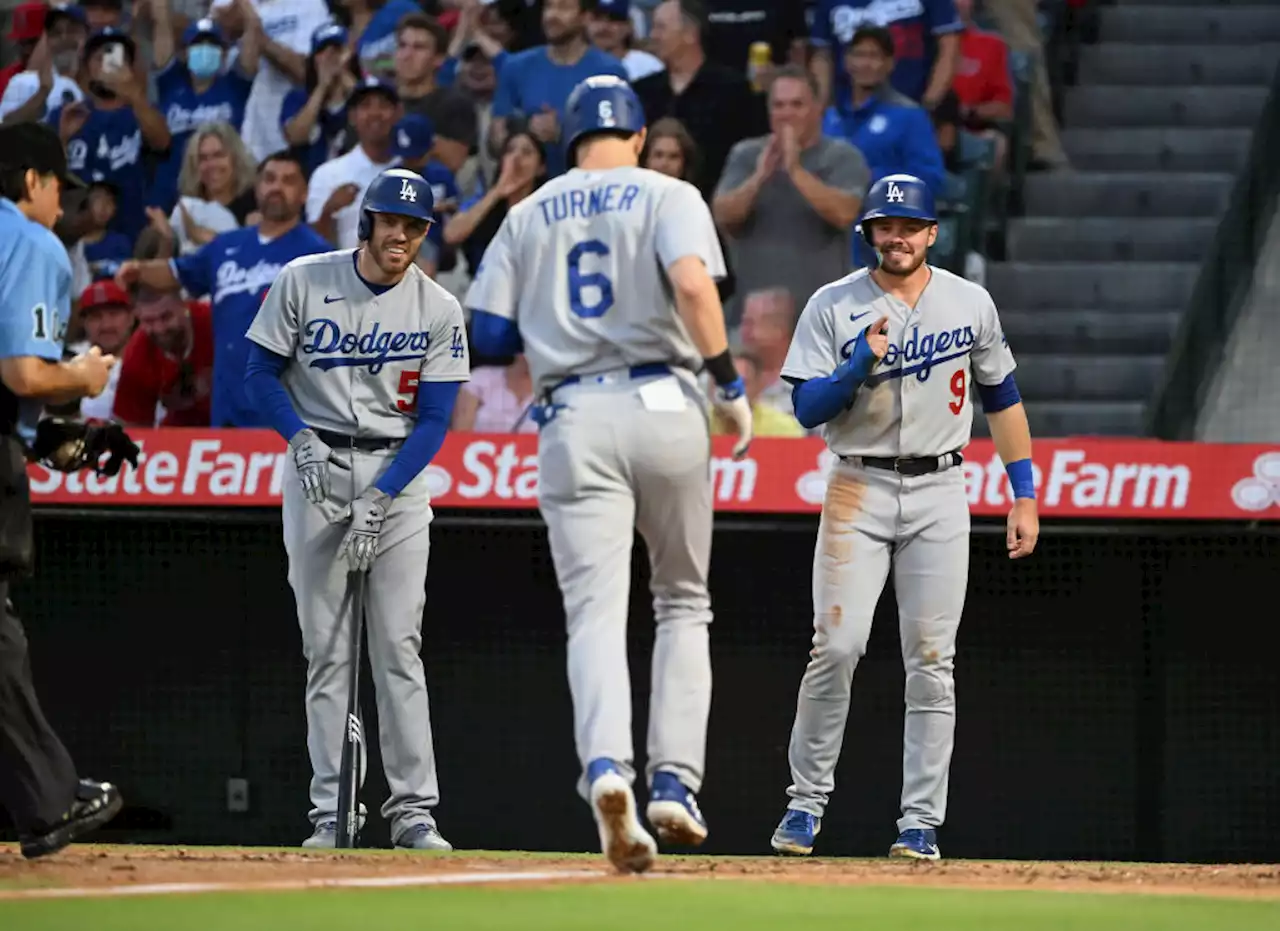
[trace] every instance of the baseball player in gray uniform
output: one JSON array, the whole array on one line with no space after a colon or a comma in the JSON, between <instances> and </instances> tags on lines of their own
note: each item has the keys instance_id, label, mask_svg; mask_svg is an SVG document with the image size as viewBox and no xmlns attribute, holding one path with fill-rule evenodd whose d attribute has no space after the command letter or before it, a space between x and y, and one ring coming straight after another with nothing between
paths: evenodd
<instances>
[{"instance_id":1,"label":"baseball player in gray uniform","mask_svg":"<svg viewBox=\"0 0 1280 931\"><path fill-rule=\"evenodd\" d=\"M1008 556L1019 559L1032 553L1038 534L1029 427L1013 376L1015 364L987 290L925 262L937 235L933 199L926 184L911 175L889 175L872 186L866 198L860 232L876 252L877 268L856 272L815 292L801 315L781 375L792 384L797 418L808 428L818 427L838 460L830 473L816 544L813 581L814 631L810 660L801 683L789 751L792 780L788 810L771 839L776 852L797 855L811 854L830 795L845 729L854 670L867 645L873 614L892 564L906 678L901 816L889 856L937 860L940 854L935 831L944 821L955 724L954 655L967 585L970 519L960 453L971 437L973 392L979 395L1016 498L1007 522Z\"/></svg>"},{"instance_id":2,"label":"baseball player in gray uniform","mask_svg":"<svg viewBox=\"0 0 1280 931\"><path fill-rule=\"evenodd\" d=\"M432 188L415 172L393 168L376 177L365 193L359 221L361 247L299 258L287 264L269 290L246 336L252 343L247 388L290 446L283 491L283 535L308 668L306 695L313 831L304 847L333 847L335 842L338 785L350 666L351 598L347 597L349 572L364 572L370 662L376 691L381 750L391 794L382 809L397 848L451 850L437 829L433 814L439 798L427 693L420 653L432 510L423 470L441 446L460 383L469 379L469 355L460 303L414 264L432 219Z\"/></svg>"},{"instance_id":3,"label":"baseball player in gray uniform","mask_svg":"<svg viewBox=\"0 0 1280 931\"><path fill-rule=\"evenodd\" d=\"M495 355L525 352L539 398L539 499L566 612L568 664L577 751L582 768L578 788L596 817L602 850L619 872L641 872L652 866L657 844L639 820L635 801L629 671L626 645L633 527L645 538L650 558L656 631L645 776L650 791L646 819L666 844L697 845L708 835L694 794L701 788L711 691L708 627L712 618L707 578L713 520L708 415L695 376L704 366L719 387L714 402L735 427L737 457L744 455L752 435L751 413L729 351L716 281L726 270L709 209L692 185L637 167L645 136L643 108L626 81L597 75L576 86L567 103L563 131L573 168L512 209L487 251L467 298L476 350Z\"/></svg>"}]
</instances>

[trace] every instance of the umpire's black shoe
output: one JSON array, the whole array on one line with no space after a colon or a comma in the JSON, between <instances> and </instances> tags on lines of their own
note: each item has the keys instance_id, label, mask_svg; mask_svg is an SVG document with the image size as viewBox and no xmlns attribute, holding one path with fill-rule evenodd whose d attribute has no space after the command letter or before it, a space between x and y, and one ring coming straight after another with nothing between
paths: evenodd
<instances>
[{"instance_id":1,"label":"umpire's black shoe","mask_svg":"<svg viewBox=\"0 0 1280 931\"><path fill-rule=\"evenodd\" d=\"M78 786L75 801L59 822L42 833L20 837L21 852L26 858L31 859L56 853L84 835L100 828L112 819L122 808L123 800L119 791L113 784L81 779Z\"/></svg>"}]
</instances>

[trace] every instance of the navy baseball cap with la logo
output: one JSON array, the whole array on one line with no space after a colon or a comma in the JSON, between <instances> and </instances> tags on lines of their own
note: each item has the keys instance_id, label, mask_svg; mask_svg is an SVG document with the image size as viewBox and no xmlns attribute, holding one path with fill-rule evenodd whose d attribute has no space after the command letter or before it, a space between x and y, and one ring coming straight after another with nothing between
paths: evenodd
<instances>
[{"instance_id":1,"label":"navy baseball cap with la logo","mask_svg":"<svg viewBox=\"0 0 1280 931\"><path fill-rule=\"evenodd\" d=\"M432 121L423 114L407 114L397 123L393 132L392 154L397 157L413 160L427 155L431 150L434 143L435 133Z\"/></svg>"},{"instance_id":2,"label":"navy baseball cap with la logo","mask_svg":"<svg viewBox=\"0 0 1280 931\"><path fill-rule=\"evenodd\" d=\"M347 104L349 108L354 108L367 96L371 94L382 94L395 105L401 101L398 92L394 85L372 75L367 75L356 84L348 98Z\"/></svg>"}]
</instances>

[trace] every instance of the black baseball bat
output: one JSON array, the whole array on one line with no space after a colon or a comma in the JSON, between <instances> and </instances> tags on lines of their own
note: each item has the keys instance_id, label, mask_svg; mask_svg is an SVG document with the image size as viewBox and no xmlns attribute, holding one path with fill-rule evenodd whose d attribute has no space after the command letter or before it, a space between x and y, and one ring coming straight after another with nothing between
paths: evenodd
<instances>
[{"instance_id":1,"label":"black baseball bat","mask_svg":"<svg viewBox=\"0 0 1280 931\"><path fill-rule=\"evenodd\" d=\"M351 659L348 700L340 767L336 839L335 847L341 849L355 848L358 844L360 772L364 739L359 712L359 689L364 628L364 596L365 572L348 573L352 615L350 646Z\"/></svg>"}]
</instances>

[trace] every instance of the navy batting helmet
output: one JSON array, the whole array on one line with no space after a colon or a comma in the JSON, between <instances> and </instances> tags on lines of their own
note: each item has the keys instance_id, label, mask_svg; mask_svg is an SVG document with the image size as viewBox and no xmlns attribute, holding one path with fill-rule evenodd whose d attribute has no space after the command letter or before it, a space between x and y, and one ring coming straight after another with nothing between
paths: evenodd
<instances>
[{"instance_id":1,"label":"navy batting helmet","mask_svg":"<svg viewBox=\"0 0 1280 931\"><path fill-rule=\"evenodd\" d=\"M576 143L589 135L608 132L631 135L639 132L646 126L643 105L627 81L613 75L594 75L578 84L570 94L565 107L563 131L568 159L572 162Z\"/></svg>"},{"instance_id":2,"label":"navy batting helmet","mask_svg":"<svg viewBox=\"0 0 1280 931\"><path fill-rule=\"evenodd\" d=\"M403 215L426 221L433 220L434 200L431 185L416 172L401 168L393 168L382 172L370 183L361 202L358 229L358 239L366 242L370 237L374 226L373 214L382 213Z\"/></svg>"},{"instance_id":3,"label":"navy batting helmet","mask_svg":"<svg viewBox=\"0 0 1280 931\"><path fill-rule=\"evenodd\" d=\"M884 177L871 186L864 201L864 210L860 223L861 233L868 244L874 246L867 221L878 218L898 217L912 218L936 223L936 215L933 195L926 183L917 177L906 174L892 174Z\"/></svg>"}]
</instances>

